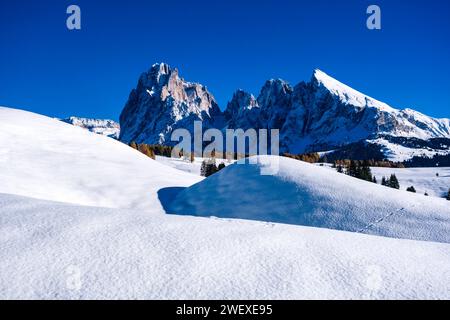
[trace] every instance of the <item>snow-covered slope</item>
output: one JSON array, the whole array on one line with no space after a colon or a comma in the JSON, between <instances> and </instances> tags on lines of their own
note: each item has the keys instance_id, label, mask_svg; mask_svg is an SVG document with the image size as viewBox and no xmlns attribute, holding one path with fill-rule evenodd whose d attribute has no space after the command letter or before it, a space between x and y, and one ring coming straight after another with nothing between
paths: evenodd
<instances>
[{"instance_id":1,"label":"snow-covered slope","mask_svg":"<svg viewBox=\"0 0 450 320\"><path fill-rule=\"evenodd\" d=\"M385 134L393 136L408 137L412 137L425 140L438 137L450 137L450 119L438 119L432 118L414 110L408 108L402 110L398 110L386 104L361 93L331 77L320 70L316 70L313 77L317 83L328 91L332 95L336 97L345 105L363 109L373 109L377 127L373 134L381 135Z\"/></svg>"},{"instance_id":2,"label":"snow-covered slope","mask_svg":"<svg viewBox=\"0 0 450 320\"><path fill-rule=\"evenodd\" d=\"M342 83L328 75L324 72L318 69L314 70L314 77L318 83L328 90L332 94L339 98L343 103L351 105L358 107L371 107L376 108L382 111L390 112L394 112L396 110L384 103L365 95L358 91Z\"/></svg>"},{"instance_id":3,"label":"snow-covered slope","mask_svg":"<svg viewBox=\"0 0 450 320\"><path fill-rule=\"evenodd\" d=\"M394 137L415 138L426 140L433 138L450 138L450 120L432 118L410 109L399 110L359 92L329 76L320 70L316 70L310 82L306 83L303 82L294 87L292 95L292 106L286 117L281 130L281 144L285 151L293 153L301 153L307 151L320 151L331 150L352 143L385 135Z\"/></svg>"},{"instance_id":4,"label":"snow-covered slope","mask_svg":"<svg viewBox=\"0 0 450 320\"><path fill-rule=\"evenodd\" d=\"M198 176L189 174L158 163L148 158L137 151L120 142L59 121L54 119L24 111L0 107L0 192L84 205L120 208L143 208L150 211L160 206L157 196L157 191L165 186L188 186L202 179Z\"/></svg>"},{"instance_id":5,"label":"snow-covered slope","mask_svg":"<svg viewBox=\"0 0 450 320\"><path fill-rule=\"evenodd\" d=\"M98 134L107 136L115 139L119 139L120 129L120 125L116 122L112 120L94 119L74 117L68 117L70 118L60 120L78 127L84 128L90 131Z\"/></svg>"},{"instance_id":6,"label":"snow-covered slope","mask_svg":"<svg viewBox=\"0 0 450 320\"><path fill-rule=\"evenodd\" d=\"M396 162L403 162L412 159L413 157L432 158L436 155L442 155L444 156L450 154L450 145L449 147L450 140L445 139L446 142L438 146L430 140L427 141L414 139L403 139L404 143L399 143L395 141L396 139L392 137L384 137L386 136L371 140L367 140L367 142L380 149L380 150L388 160ZM414 146L415 142L418 144Z\"/></svg>"},{"instance_id":7,"label":"snow-covered slope","mask_svg":"<svg viewBox=\"0 0 450 320\"><path fill-rule=\"evenodd\" d=\"M138 210L123 210L73 206L0 194L0 299L7 299L204 299L450 299L450 245L434 243L394 239L328 230L248 221L210 219L174 216L150 215Z\"/></svg>"},{"instance_id":8,"label":"snow-covered slope","mask_svg":"<svg viewBox=\"0 0 450 320\"><path fill-rule=\"evenodd\" d=\"M446 200L395 190L360 180L320 167L291 159L271 156L263 156L253 159L256 164L234 164L205 180L180 192L172 203L165 206L168 213L187 214L198 216L215 216L223 218L241 218L264 221L293 224L334 229L400 238L444 242L450 243L450 206ZM267 176L261 175L261 169L269 166L274 167L279 164L278 174Z\"/></svg>"}]
</instances>

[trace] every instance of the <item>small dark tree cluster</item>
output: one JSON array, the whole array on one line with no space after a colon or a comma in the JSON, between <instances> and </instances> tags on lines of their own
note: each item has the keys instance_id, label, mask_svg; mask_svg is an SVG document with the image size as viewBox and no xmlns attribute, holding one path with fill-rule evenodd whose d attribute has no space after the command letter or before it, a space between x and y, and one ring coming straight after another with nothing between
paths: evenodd
<instances>
[{"instance_id":1,"label":"small dark tree cluster","mask_svg":"<svg viewBox=\"0 0 450 320\"><path fill-rule=\"evenodd\" d=\"M216 164L216 162L214 158L211 159L203 161L201 167L200 172L201 176L208 177L212 175L225 168L225 164L224 163L220 163L218 167Z\"/></svg>"},{"instance_id":2,"label":"small dark tree cluster","mask_svg":"<svg viewBox=\"0 0 450 320\"><path fill-rule=\"evenodd\" d=\"M140 144L139 146L138 144L138 149L140 152L153 159L155 159L155 154L154 150L147 145L145 144Z\"/></svg>"},{"instance_id":3,"label":"small dark tree cluster","mask_svg":"<svg viewBox=\"0 0 450 320\"><path fill-rule=\"evenodd\" d=\"M406 167L446 167L450 166L450 154L442 155L437 154L432 157L431 158L424 155L422 156L415 156L409 160L405 161L404 163Z\"/></svg>"},{"instance_id":4,"label":"small dark tree cluster","mask_svg":"<svg viewBox=\"0 0 450 320\"><path fill-rule=\"evenodd\" d=\"M376 178L372 176L372 173L368 161L360 161L350 160L348 164L348 166L346 166L346 174L353 177L363 180L371 182L376 182ZM339 173L343 173L344 171L344 164L340 163L336 163L336 169Z\"/></svg>"},{"instance_id":5,"label":"small dark tree cluster","mask_svg":"<svg viewBox=\"0 0 450 320\"><path fill-rule=\"evenodd\" d=\"M155 155L167 157L171 157L172 151L173 151L173 147L169 146L157 145L149 145L150 148L152 148L155 154Z\"/></svg>"},{"instance_id":6,"label":"small dark tree cluster","mask_svg":"<svg viewBox=\"0 0 450 320\"><path fill-rule=\"evenodd\" d=\"M396 189L400 189L400 185L398 180L395 174L391 174L390 178L388 179L385 177L382 178L382 185L385 186Z\"/></svg>"},{"instance_id":7,"label":"small dark tree cluster","mask_svg":"<svg viewBox=\"0 0 450 320\"><path fill-rule=\"evenodd\" d=\"M153 159L155 159L155 155L169 157L171 157L172 152L173 148L169 146L156 145L142 144L138 144L134 141L129 144L129 146L137 150ZM180 155L181 157L182 153L180 150Z\"/></svg>"},{"instance_id":8,"label":"small dark tree cluster","mask_svg":"<svg viewBox=\"0 0 450 320\"><path fill-rule=\"evenodd\" d=\"M402 168L406 167L402 164L404 163L390 161L386 160L372 160L374 159L366 160L358 160L342 159L338 159L333 162L333 167L335 167L339 165L341 165L348 168L350 165L351 161L356 161L359 163L361 163L365 161L368 166L371 167L395 168Z\"/></svg>"},{"instance_id":9,"label":"small dark tree cluster","mask_svg":"<svg viewBox=\"0 0 450 320\"><path fill-rule=\"evenodd\" d=\"M406 191L414 193L416 193L416 188L415 190L414 186L410 186L412 187L408 187L406 190Z\"/></svg>"},{"instance_id":10,"label":"small dark tree cluster","mask_svg":"<svg viewBox=\"0 0 450 320\"><path fill-rule=\"evenodd\" d=\"M321 159L319 154L317 153L299 154L297 155L286 153L282 155L285 157L286 157L302 161L310 163L318 163L320 160Z\"/></svg>"},{"instance_id":11,"label":"small dark tree cluster","mask_svg":"<svg viewBox=\"0 0 450 320\"><path fill-rule=\"evenodd\" d=\"M130 147L139 151L149 157L153 159L155 159L155 155L154 151L151 147L151 146L144 144L138 144L135 142L131 142L130 145Z\"/></svg>"}]
</instances>

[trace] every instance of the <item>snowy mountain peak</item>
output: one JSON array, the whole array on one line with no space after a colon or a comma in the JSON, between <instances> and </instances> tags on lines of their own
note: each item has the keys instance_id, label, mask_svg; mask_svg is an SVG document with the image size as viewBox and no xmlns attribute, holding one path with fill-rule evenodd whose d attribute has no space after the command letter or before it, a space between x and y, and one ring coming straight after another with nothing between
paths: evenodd
<instances>
[{"instance_id":1,"label":"snowy mountain peak","mask_svg":"<svg viewBox=\"0 0 450 320\"><path fill-rule=\"evenodd\" d=\"M397 110L386 104L362 93L339 81L335 79L319 69L315 69L313 76L312 82L324 87L331 93L336 96L345 104L347 104L362 108L366 107L370 107L379 109L380 111L393 112L397 111Z\"/></svg>"},{"instance_id":2,"label":"snowy mountain peak","mask_svg":"<svg viewBox=\"0 0 450 320\"><path fill-rule=\"evenodd\" d=\"M120 129L120 125L116 122L112 120L94 119L87 118L83 118L71 116L71 117L65 119L61 119L61 121L72 125L83 128L95 133L117 139L119 138Z\"/></svg>"},{"instance_id":3,"label":"snowy mountain peak","mask_svg":"<svg viewBox=\"0 0 450 320\"><path fill-rule=\"evenodd\" d=\"M360 92L337 80L319 69L315 70L310 82L301 82L294 87L282 79L273 79L266 81L257 98L244 90L237 90L223 113L219 108L213 96L203 85L186 81L180 77L177 70L164 63L158 63L140 77L137 87L132 91L120 118L122 130L120 139L125 142L135 141L156 144L171 144L170 137L174 129L181 128L192 130L194 120L202 120L204 128L233 129L278 129L280 133L280 148L282 152L299 153L334 150L353 143L387 137L396 137L420 139L426 141L433 138L450 138L450 119L433 119L411 109L399 110ZM383 151L388 158L394 149L387 146Z\"/></svg>"},{"instance_id":4,"label":"snowy mountain peak","mask_svg":"<svg viewBox=\"0 0 450 320\"><path fill-rule=\"evenodd\" d=\"M203 121L205 126L211 126L221 112L214 98L203 85L186 81L180 77L177 70L164 63L153 64L149 71L143 73L140 77L136 88L132 90L120 117L121 129L121 140L127 142L135 141L156 144L169 144L171 135L174 129L180 128L193 129L193 121L198 120Z\"/></svg>"}]
</instances>

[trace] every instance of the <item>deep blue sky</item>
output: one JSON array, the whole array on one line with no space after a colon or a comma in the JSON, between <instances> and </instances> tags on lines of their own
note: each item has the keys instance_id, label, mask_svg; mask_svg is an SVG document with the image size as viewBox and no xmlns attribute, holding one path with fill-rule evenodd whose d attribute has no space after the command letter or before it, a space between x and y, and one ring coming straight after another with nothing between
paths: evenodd
<instances>
[{"instance_id":1,"label":"deep blue sky","mask_svg":"<svg viewBox=\"0 0 450 320\"><path fill-rule=\"evenodd\" d=\"M208 87L223 109L237 87L257 94L265 81L270 78L282 78L294 85L302 80L309 80L314 68L318 68L361 91L398 108L410 107L436 117L450 117L450 1L446 0L370 0L307 0L246 0L207 1L189 0L155 1L79 0L29 1L16 0L0 2L0 105L25 109L55 117L64 117L72 115L117 119L140 74L156 62L164 61L178 68L185 79L202 83ZM366 9L369 4L378 4L382 10L382 31L369 31L366 27ZM69 31L66 27L66 7L71 4L80 5L82 13L82 31Z\"/></svg>"}]
</instances>

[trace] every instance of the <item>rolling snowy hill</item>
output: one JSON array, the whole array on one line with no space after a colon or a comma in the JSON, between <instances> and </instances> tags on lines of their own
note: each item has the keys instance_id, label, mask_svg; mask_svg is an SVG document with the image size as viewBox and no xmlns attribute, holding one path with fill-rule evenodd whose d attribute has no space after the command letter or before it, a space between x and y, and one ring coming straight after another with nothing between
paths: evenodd
<instances>
[{"instance_id":1,"label":"rolling snowy hill","mask_svg":"<svg viewBox=\"0 0 450 320\"><path fill-rule=\"evenodd\" d=\"M159 188L166 186L188 186L201 180L201 178L163 165L156 162L120 142L59 121L54 119L24 111L7 108L0 108L0 193L7 193L43 199L84 205L117 208L141 208L151 210L160 204L155 195Z\"/></svg>"},{"instance_id":2,"label":"rolling snowy hill","mask_svg":"<svg viewBox=\"0 0 450 320\"><path fill-rule=\"evenodd\" d=\"M241 218L280 223L285 223L327 228L409 239L445 242L450 243L450 203L444 199L434 198L392 189L350 177L331 170L291 159L272 156L253 157L254 164L234 164L205 180L178 193L174 201L166 205L167 213L188 214L198 216L216 216L222 218ZM267 176L261 175L261 170L268 166L273 167L279 166L279 171L274 175Z\"/></svg>"}]
</instances>

